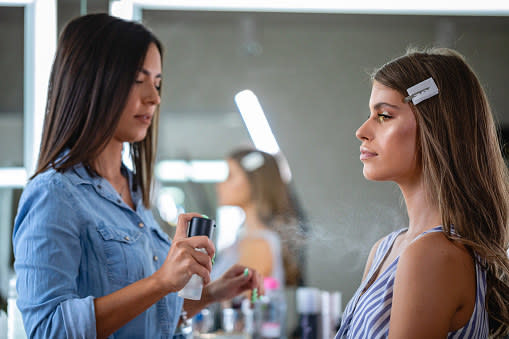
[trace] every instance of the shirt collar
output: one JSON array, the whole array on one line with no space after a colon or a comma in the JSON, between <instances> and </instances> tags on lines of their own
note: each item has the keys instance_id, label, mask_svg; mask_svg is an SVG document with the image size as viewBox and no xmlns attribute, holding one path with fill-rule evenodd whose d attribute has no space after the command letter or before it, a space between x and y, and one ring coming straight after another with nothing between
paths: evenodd
<instances>
[{"instance_id":1,"label":"shirt collar","mask_svg":"<svg viewBox=\"0 0 509 339\"><path fill-rule=\"evenodd\" d=\"M66 175L73 185L82 185L82 184L95 186L112 187L107 180L102 177L98 175L93 175L91 171L87 169L83 163L78 163L80 164L75 165L64 173L65 177ZM140 190L138 189L135 191L132 190L132 184L134 179L134 175L132 171L128 169L126 165L122 162L122 171L128 178L129 184L129 188L131 191L131 197L137 209L140 204L142 199ZM105 193L107 198L115 200L117 199L115 192L113 190L109 194ZM70 151L66 150L61 155L59 158L64 156ZM104 192L99 194L105 194Z\"/></svg>"}]
</instances>

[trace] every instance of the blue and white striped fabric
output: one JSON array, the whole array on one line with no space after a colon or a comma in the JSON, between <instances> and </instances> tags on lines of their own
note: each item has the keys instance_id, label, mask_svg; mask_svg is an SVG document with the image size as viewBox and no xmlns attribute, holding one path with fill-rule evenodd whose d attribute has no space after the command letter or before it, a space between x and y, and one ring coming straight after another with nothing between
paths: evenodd
<instances>
[{"instance_id":1,"label":"blue and white striped fabric","mask_svg":"<svg viewBox=\"0 0 509 339\"><path fill-rule=\"evenodd\" d=\"M366 286L382 263L386 255L390 250L397 236L407 229L403 229L390 234L383 239L378 248L367 276L364 280L355 294L346 307L343 316L341 326L335 338L339 339L348 338L354 339L367 338L387 338L388 334L392 303L393 287L399 256L382 272L368 289L362 294ZM485 307L486 281L486 273L476 261L476 275L477 287L475 307L469 322L462 328L448 334L448 338L488 338L488 317ZM438 226L421 234L414 241L426 233L442 231L442 227Z\"/></svg>"}]
</instances>

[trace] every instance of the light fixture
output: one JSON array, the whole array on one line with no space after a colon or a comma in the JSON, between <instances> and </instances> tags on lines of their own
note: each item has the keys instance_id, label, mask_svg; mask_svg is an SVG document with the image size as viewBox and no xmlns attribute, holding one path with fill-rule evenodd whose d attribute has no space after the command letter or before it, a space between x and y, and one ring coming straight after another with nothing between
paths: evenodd
<instances>
[{"instance_id":1,"label":"light fixture","mask_svg":"<svg viewBox=\"0 0 509 339\"><path fill-rule=\"evenodd\" d=\"M287 183L291 181L292 175L289 165L278 144L275 138L257 97L251 90L243 90L235 95L235 101L243 119L252 141L256 148L256 149L273 155L277 161L282 179Z\"/></svg>"},{"instance_id":2,"label":"light fixture","mask_svg":"<svg viewBox=\"0 0 509 339\"><path fill-rule=\"evenodd\" d=\"M30 176L35 169L39 151L45 113L49 78L53 60L55 54L57 33L56 4L55 0L35 0L25 7L25 82L24 89L25 121L24 125L25 145L25 156L24 163L27 172Z\"/></svg>"},{"instance_id":3,"label":"light fixture","mask_svg":"<svg viewBox=\"0 0 509 339\"><path fill-rule=\"evenodd\" d=\"M25 6L25 5L33 3L34 0L0 0L0 7L18 7Z\"/></svg>"},{"instance_id":4,"label":"light fixture","mask_svg":"<svg viewBox=\"0 0 509 339\"><path fill-rule=\"evenodd\" d=\"M279 146L274 136L261 106L255 94L250 90L243 90L235 95L235 101L251 138L256 148L262 151L272 154L276 154L280 152Z\"/></svg>"},{"instance_id":5,"label":"light fixture","mask_svg":"<svg viewBox=\"0 0 509 339\"><path fill-rule=\"evenodd\" d=\"M26 184L28 179L26 170L23 168L5 167L0 169L0 187L19 188L23 188Z\"/></svg>"},{"instance_id":6,"label":"light fixture","mask_svg":"<svg viewBox=\"0 0 509 339\"><path fill-rule=\"evenodd\" d=\"M295 0L291 1L283 0L217 0L213 1L207 0L114 0L110 3L119 2L117 12L123 14L122 18L140 20L142 9L205 11L276 12L313 13L378 14L440 15L466 15L505 16L509 15L509 0L493 0L475 1L453 0L446 1L440 0L412 1L404 0L383 1L375 0L341 1L321 0ZM110 12L115 15L112 9L110 5Z\"/></svg>"},{"instance_id":7,"label":"light fixture","mask_svg":"<svg viewBox=\"0 0 509 339\"><path fill-rule=\"evenodd\" d=\"M56 48L57 29L56 8L56 0L0 0L0 7L24 7L24 23L24 141L24 167L16 168L0 167L0 187L22 187L26 184L28 176L34 172L38 156L45 110L49 77L52 63Z\"/></svg>"},{"instance_id":8,"label":"light fixture","mask_svg":"<svg viewBox=\"0 0 509 339\"><path fill-rule=\"evenodd\" d=\"M156 163L155 174L157 179L163 182L184 182L188 181L206 183L222 182L226 179L228 171L228 164L223 160L196 160L192 161L176 160L164 160Z\"/></svg>"},{"instance_id":9,"label":"light fixture","mask_svg":"<svg viewBox=\"0 0 509 339\"><path fill-rule=\"evenodd\" d=\"M134 19L133 16L133 9L134 5L132 1L128 0L122 0L124 1L117 0L114 0L110 1L110 15L115 16L126 20L130 20Z\"/></svg>"}]
</instances>

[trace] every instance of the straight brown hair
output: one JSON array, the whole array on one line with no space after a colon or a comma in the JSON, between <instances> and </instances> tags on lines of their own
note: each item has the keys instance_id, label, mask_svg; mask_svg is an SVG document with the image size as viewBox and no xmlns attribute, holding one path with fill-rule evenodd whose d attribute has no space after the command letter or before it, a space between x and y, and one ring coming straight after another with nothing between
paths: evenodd
<instances>
[{"instance_id":1,"label":"straight brown hair","mask_svg":"<svg viewBox=\"0 0 509 339\"><path fill-rule=\"evenodd\" d=\"M238 149L229 154L229 158L237 162L242 170L247 176L251 192L251 198L255 204L258 216L263 223L277 233L281 239L283 263L285 274L285 285L289 286L298 285L303 276L296 259L299 255L300 246L303 241L298 241L299 234L289 234L295 231L298 222L298 218L291 199L287 185L282 179L277 160L274 156L258 150L248 149ZM252 170L247 170L242 164L242 159L254 152L260 154L263 158L263 164L257 168Z\"/></svg>"},{"instance_id":2,"label":"straight brown hair","mask_svg":"<svg viewBox=\"0 0 509 339\"><path fill-rule=\"evenodd\" d=\"M406 89L432 76L439 89L439 94L416 105L409 103L417 122L417 142L418 158L423 172L428 198L437 201L441 215L444 232L450 240L462 243L487 271L487 285L486 306L490 319L490 334L498 337L509 332L509 260L507 253L509 242L509 176L498 141L495 123L486 95L476 75L458 52L448 49L431 49L422 52L411 50L405 55L386 64L372 75L374 80L407 96ZM451 225L458 235L451 234Z\"/></svg>"},{"instance_id":3,"label":"straight brown hair","mask_svg":"<svg viewBox=\"0 0 509 339\"><path fill-rule=\"evenodd\" d=\"M56 54L50 77L48 95L40 152L36 171L32 178L51 168L59 172L63 172L76 165L82 163L92 175L98 175L93 166L96 158L112 138L127 100L132 85L135 81L137 73L142 67L150 43L155 43L162 57L162 45L152 33L140 24L113 17L106 14L92 14L76 18L67 24L60 36ZM149 208L155 158L159 112L159 106L155 113L145 139L131 144L131 155L134 167L133 189L141 188L144 207Z\"/></svg>"}]
</instances>

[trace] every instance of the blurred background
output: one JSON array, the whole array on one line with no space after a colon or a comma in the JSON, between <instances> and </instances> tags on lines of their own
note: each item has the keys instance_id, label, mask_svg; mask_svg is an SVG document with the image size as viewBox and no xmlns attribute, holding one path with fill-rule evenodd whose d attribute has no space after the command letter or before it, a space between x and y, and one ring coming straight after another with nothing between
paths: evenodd
<instances>
[{"instance_id":1,"label":"blurred background","mask_svg":"<svg viewBox=\"0 0 509 339\"><path fill-rule=\"evenodd\" d=\"M312 11L253 10L249 11L157 8L153 6L139 6L137 14L164 44L163 85L158 148L157 197L153 212L167 232L172 234L176 215L183 211L197 211L219 220L215 242L224 247L231 241L242 218L240 211L217 208L215 183L225 177L224 158L234 147L254 145L234 100L238 92L249 89L256 94L275 137L292 173L292 192L301 209L303 227L307 229L304 259L304 285L342 293L344 307L358 286L369 250L380 237L407 224L403 201L397 187L393 184L367 182L362 175L362 164L359 160L359 142L353 134L369 114L370 72L387 61L404 53L408 47L451 47L461 52L480 77L491 103L502 138L508 134L507 83L509 76L509 22L508 11L488 15L414 14L371 14ZM32 124L26 88L30 77L25 66L31 45L27 43L26 21L31 20L22 2L0 1L0 144L0 223L0 291L4 301L8 294L8 282L12 273L11 230L23 184L11 178L8 169L29 168L28 143L33 132L27 125ZM70 19L83 13L109 12L111 3L106 0L58 0L56 4L56 36ZM218 171L212 175L206 168L204 177L189 175L189 167L192 161L213 161Z\"/></svg>"}]
</instances>

